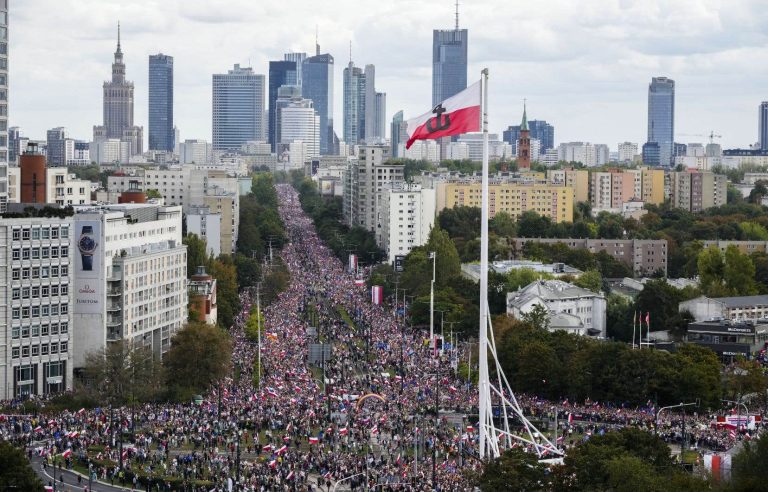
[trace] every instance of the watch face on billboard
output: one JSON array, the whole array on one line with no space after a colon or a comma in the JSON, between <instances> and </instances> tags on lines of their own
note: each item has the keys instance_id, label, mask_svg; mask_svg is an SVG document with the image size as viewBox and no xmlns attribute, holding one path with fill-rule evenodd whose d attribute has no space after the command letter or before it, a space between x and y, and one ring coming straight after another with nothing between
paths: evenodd
<instances>
[{"instance_id":1,"label":"watch face on billboard","mask_svg":"<svg viewBox=\"0 0 768 492\"><path fill-rule=\"evenodd\" d=\"M396 255L395 258L394 262L394 266L395 272L402 273L404 269L404 264L405 256L401 255Z\"/></svg>"},{"instance_id":2,"label":"watch face on billboard","mask_svg":"<svg viewBox=\"0 0 768 492\"><path fill-rule=\"evenodd\" d=\"M103 290L101 277L102 259L100 239L100 221L83 221L76 223L75 229L77 252L75 260L75 281L76 287L74 312L80 314L91 314L100 313L102 306L101 295Z\"/></svg>"}]
</instances>

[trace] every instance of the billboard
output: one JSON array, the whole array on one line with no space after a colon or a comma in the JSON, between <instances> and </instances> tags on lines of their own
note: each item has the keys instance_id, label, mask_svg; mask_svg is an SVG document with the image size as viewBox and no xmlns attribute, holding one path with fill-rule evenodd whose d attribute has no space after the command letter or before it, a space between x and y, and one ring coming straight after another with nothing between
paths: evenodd
<instances>
[{"instance_id":1,"label":"billboard","mask_svg":"<svg viewBox=\"0 0 768 492\"><path fill-rule=\"evenodd\" d=\"M75 224L75 235L77 250L75 254L75 273L74 312L78 314L98 314L102 312L102 291L104 283L102 274L103 244L101 244L101 221L82 221Z\"/></svg>"},{"instance_id":2,"label":"billboard","mask_svg":"<svg viewBox=\"0 0 768 492\"><path fill-rule=\"evenodd\" d=\"M404 269L404 265L405 257L404 255L396 255L394 258L394 268L395 272L400 273L402 273Z\"/></svg>"},{"instance_id":3,"label":"billboard","mask_svg":"<svg viewBox=\"0 0 768 492\"><path fill-rule=\"evenodd\" d=\"M356 273L357 271L358 262L357 255L351 254L349 256L349 263L348 267L350 273Z\"/></svg>"}]
</instances>

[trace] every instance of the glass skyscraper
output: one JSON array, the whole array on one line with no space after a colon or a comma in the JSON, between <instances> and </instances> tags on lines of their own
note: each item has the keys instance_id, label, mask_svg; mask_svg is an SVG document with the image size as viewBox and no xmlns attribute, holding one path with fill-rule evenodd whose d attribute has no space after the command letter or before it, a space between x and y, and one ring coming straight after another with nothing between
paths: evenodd
<instances>
[{"instance_id":1,"label":"glass skyscraper","mask_svg":"<svg viewBox=\"0 0 768 492\"><path fill-rule=\"evenodd\" d=\"M149 55L149 105L148 109L149 125L149 149L173 152L175 147L174 136L173 105L173 57L161 53L156 55Z\"/></svg>"},{"instance_id":2,"label":"glass skyscraper","mask_svg":"<svg viewBox=\"0 0 768 492\"><path fill-rule=\"evenodd\" d=\"M238 149L246 142L250 140L264 140L266 135L264 124L264 93L265 85L264 76L253 72L252 68L235 64L233 69L226 74L213 74L212 99L213 132L212 145L214 150Z\"/></svg>"},{"instance_id":3,"label":"glass skyscraper","mask_svg":"<svg viewBox=\"0 0 768 492\"><path fill-rule=\"evenodd\" d=\"M658 143L659 165L664 166L671 166L673 162L674 138L674 100L675 84L673 80L665 77L654 77L649 87L648 94L648 132L647 143Z\"/></svg>"},{"instance_id":4,"label":"glass skyscraper","mask_svg":"<svg viewBox=\"0 0 768 492\"><path fill-rule=\"evenodd\" d=\"M432 101L433 106L467 88L468 42L468 30L458 28L458 22L455 30L433 30L433 56Z\"/></svg>"},{"instance_id":5,"label":"glass skyscraper","mask_svg":"<svg viewBox=\"0 0 768 492\"><path fill-rule=\"evenodd\" d=\"M334 153L333 106L334 58L329 54L319 54L319 46L316 55L305 59L302 66L302 96L307 99L311 99L320 119L320 153L325 156Z\"/></svg>"},{"instance_id":6,"label":"glass skyscraper","mask_svg":"<svg viewBox=\"0 0 768 492\"><path fill-rule=\"evenodd\" d=\"M286 85L294 86L298 84L297 73L297 65L295 61L269 61L269 68L268 107L269 114L268 129L268 140L272 147L272 152L276 151L276 145L277 141L276 136L277 132L276 127L276 117L277 119L276 105L279 87Z\"/></svg>"},{"instance_id":7,"label":"glass skyscraper","mask_svg":"<svg viewBox=\"0 0 768 492\"><path fill-rule=\"evenodd\" d=\"M768 101L765 101L760 104L759 109L759 136L758 140L759 142L759 146L761 150L768 151Z\"/></svg>"},{"instance_id":8,"label":"glass skyscraper","mask_svg":"<svg viewBox=\"0 0 768 492\"><path fill-rule=\"evenodd\" d=\"M353 145L360 143L365 137L366 93L366 78L365 74L361 68L355 66L351 60L343 72L343 138L346 144Z\"/></svg>"}]
</instances>

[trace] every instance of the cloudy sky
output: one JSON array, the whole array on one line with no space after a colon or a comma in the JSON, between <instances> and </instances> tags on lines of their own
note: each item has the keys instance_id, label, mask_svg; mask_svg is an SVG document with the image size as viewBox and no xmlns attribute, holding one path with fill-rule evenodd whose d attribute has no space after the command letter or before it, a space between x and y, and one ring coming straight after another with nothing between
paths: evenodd
<instances>
[{"instance_id":1,"label":"cloudy sky","mask_svg":"<svg viewBox=\"0 0 768 492\"><path fill-rule=\"evenodd\" d=\"M256 72L266 74L269 60L281 59L284 51L313 51L317 24L321 49L336 57L335 114L337 133L341 135L342 71L347 62L350 39L356 65L376 64L378 90L387 92L387 119L402 108L408 118L424 112L431 104L431 29L452 27L454 22L454 0L132 0L10 0L11 123L33 138L45 138L45 129L64 125L75 138L90 139L92 125L102 123L101 83L110 77L117 21L121 20L128 79L136 83L135 123L147 126L147 55L161 52L175 56L175 120L183 138L211 138L211 74L224 72L235 63L252 66ZM703 141L702 137L684 135L720 133L724 147L746 146L757 140L757 106L768 97L768 10L763 0L463 0L461 7L461 27L469 29L469 80L476 78L483 67L491 69L491 130L498 131L520 121L523 97L528 99L529 119L545 119L556 126L556 142L579 140L608 144L614 150L619 141L645 141L647 86L652 76L669 76L676 81L676 134L678 142Z\"/></svg>"}]
</instances>

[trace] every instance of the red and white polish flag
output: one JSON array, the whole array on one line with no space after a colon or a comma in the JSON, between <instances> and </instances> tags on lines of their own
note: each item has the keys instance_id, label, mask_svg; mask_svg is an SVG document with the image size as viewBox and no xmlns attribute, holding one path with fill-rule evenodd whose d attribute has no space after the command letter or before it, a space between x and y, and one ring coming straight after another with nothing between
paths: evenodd
<instances>
[{"instance_id":1,"label":"red and white polish flag","mask_svg":"<svg viewBox=\"0 0 768 492\"><path fill-rule=\"evenodd\" d=\"M415 140L437 139L442 137L472 132L479 132L481 128L481 82L478 81L461 92L447 99L428 112L422 115L407 121L407 132L409 137L405 148L409 149Z\"/></svg>"}]
</instances>

